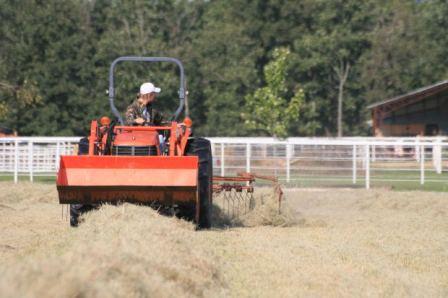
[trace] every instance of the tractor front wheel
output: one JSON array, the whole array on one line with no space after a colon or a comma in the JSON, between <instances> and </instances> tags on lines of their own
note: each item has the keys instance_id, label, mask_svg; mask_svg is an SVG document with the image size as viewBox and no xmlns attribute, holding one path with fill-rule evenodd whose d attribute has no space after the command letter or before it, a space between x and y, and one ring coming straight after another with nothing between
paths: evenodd
<instances>
[{"instance_id":1,"label":"tractor front wheel","mask_svg":"<svg viewBox=\"0 0 448 298\"><path fill-rule=\"evenodd\" d=\"M96 205L84 204L70 204L70 226L75 227L77 227L79 223L79 218L82 214L94 209L95 209L99 206ZM87 155L89 150L89 141L87 137L83 137L79 142L78 151L78 155Z\"/></svg>"}]
</instances>

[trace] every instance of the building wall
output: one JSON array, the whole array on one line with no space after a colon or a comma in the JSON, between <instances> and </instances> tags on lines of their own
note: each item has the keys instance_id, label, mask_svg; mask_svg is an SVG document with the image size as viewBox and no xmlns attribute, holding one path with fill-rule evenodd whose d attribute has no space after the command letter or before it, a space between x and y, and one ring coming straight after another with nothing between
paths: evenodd
<instances>
[{"instance_id":1,"label":"building wall","mask_svg":"<svg viewBox=\"0 0 448 298\"><path fill-rule=\"evenodd\" d=\"M425 99L416 103L402 108L392 113L381 120L378 126L375 130L375 135L380 136L405 136L430 135L434 133L444 135L448 135L448 94L447 92Z\"/></svg>"}]
</instances>

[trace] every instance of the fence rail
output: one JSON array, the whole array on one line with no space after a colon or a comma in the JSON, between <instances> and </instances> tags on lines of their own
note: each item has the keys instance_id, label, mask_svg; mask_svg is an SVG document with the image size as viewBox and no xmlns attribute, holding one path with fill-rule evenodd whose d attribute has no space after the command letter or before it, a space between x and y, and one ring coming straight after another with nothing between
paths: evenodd
<instances>
[{"instance_id":1,"label":"fence rail","mask_svg":"<svg viewBox=\"0 0 448 298\"><path fill-rule=\"evenodd\" d=\"M228 176L244 171L267 175L276 175L285 185L306 187L311 186L338 186L357 187L386 186L410 188L421 188L448 191L448 176L446 171L448 164L448 138L443 137L423 138L292 138L281 140L270 138L211 138L215 175ZM19 137L15 138L0 138L0 175L11 178L16 182L22 177L28 177L31 182L38 176L54 176L58 169L60 155L74 155L80 137Z\"/></svg>"}]
</instances>

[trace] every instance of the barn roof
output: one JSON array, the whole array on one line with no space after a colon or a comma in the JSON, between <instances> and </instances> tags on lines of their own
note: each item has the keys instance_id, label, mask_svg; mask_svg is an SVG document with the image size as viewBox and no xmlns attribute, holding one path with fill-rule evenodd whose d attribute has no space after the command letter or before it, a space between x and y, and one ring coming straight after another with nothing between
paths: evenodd
<instances>
[{"instance_id":1,"label":"barn roof","mask_svg":"<svg viewBox=\"0 0 448 298\"><path fill-rule=\"evenodd\" d=\"M376 108L385 105L393 103L400 101L404 101L410 99L416 100L420 100L443 91L448 90L448 80L445 80L432 85L417 89L406 94L398 96L382 101L371 104L366 108L371 109Z\"/></svg>"}]
</instances>

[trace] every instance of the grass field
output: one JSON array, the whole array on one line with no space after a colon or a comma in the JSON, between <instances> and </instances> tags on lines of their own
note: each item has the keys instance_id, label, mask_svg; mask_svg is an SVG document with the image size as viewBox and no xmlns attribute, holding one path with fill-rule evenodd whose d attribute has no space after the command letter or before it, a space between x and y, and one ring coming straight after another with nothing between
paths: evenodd
<instances>
[{"instance_id":1,"label":"grass field","mask_svg":"<svg viewBox=\"0 0 448 298\"><path fill-rule=\"evenodd\" d=\"M382 188L386 188L398 191L427 191L448 192L448 172L444 172L438 175L435 171L425 171L425 182L422 186L420 183L420 173L417 171L404 171L377 169L373 168L371 172L371 179L370 186L373 188L377 187ZM308 175L304 174L298 175L291 175L291 182L287 184L285 175L275 175L286 185L290 187L303 187L308 188L312 187L361 188L365 188L365 179L361 170L358 174L357 183L353 184L351 175L346 173L340 176L336 175L331 176L327 175ZM34 181L45 183L55 183L55 178L54 174L48 174L48 176L34 176ZM0 173L0 181L13 181L13 177L8 173ZM29 176L25 175L19 175L19 181L29 181Z\"/></svg>"},{"instance_id":2,"label":"grass field","mask_svg":"<svg viewBox=\"0 0 448 298\"><path fill-rule=\"evenodd\" d=\"M394 180L388 175L376 175L370 178L370 188L385 188L397 191L423 191L444 192L448 192L448 176L446 181L440 180L436 181L427 179L423 185L421 185L418 177L412 177L407 180L399 176L395 176L396 179L403 179L402 181ZM288 184L291 187L311 188L322 187L347 188L365 188L365 181L364 177L359 177L354 185L351 178L341 179L337 179L326 177L316 176L311 179L308 177L296 177L297 180Z\"/></svg>"},{"instance_id":3,"label":"grass field","mask_svg":"<svg viewBox=\"0 0 448 298\"><path fill-rule=\"evenodd\" d=\"M416 296L448 297L448 197L445 193L425 192L396 192L384 189L368 191L360 189L287 189L282 215L278 215L274 202L258 207L241 219L238 226L225 227L220 220L211 231L195 231L192 224L178 219L162 216L151 209L127 204L116 207L104 206L99 210L87 214L79 228L69 228L67 221L61 219L61 208L58 204L54 185L23 182L17 185L7 182L0 182L0 297L82 297L86 296L127 297L206 297L228 297L369 296Z\"/></svg>"}]
</instances>

